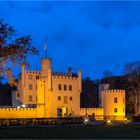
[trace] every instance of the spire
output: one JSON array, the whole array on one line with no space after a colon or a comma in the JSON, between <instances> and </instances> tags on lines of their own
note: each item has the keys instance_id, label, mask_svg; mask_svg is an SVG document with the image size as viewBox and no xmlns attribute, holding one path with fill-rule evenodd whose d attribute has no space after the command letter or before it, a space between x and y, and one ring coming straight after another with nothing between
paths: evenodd
<instances>
[{"instance_id":1,"label":"spire","mask_svg":"<svg viewBox=\"0 0 140 140\"><path fill-rule=\"evenodd\" d=\"M45 54L45 58L49 57L48 56L47 54L48 44L48 39L46 35L45 40L45 44L44 48Z\"/></svg>"}]
</instances>

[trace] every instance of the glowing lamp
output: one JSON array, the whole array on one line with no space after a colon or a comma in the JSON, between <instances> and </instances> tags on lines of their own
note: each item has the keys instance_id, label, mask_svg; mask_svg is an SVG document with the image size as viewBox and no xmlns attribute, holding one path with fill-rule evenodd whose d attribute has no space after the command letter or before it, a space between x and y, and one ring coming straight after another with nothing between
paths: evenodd
<instances>
[{"instance_id":1,"label":"glowing lamp","mask_svg":"<svg viewBox=\"0 0 140 140\"><path fill-rule=\"evenodd\" d=\"M18 110L20 107L21 106L17 106Z\"/></svg>"},{"instance_id":2,"label":"glowing lamp","mask_svg":"<svg viewBox=\"0 0 140 140\"><path fill-rule=\"evenodd\" d=\"M27 106L23 104L21 106L24 108Z\"/></svg>"}]
</instances>

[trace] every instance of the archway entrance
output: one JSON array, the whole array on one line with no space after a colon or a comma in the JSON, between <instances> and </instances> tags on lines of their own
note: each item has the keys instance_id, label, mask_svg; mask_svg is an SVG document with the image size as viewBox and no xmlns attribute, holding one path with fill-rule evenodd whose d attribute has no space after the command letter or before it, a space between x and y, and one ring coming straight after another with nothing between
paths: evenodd
<instances>
[{"instance_id":1,"label":"archway entrance","mask_svg":"<svg viewBox=\"0 0 140 140\"><path fill-rule=\"evenodd\" d=\"M64 107L59 107L61 108L57 108L57 116L59 117L63 117L68 116L68 108Z\"/></svg>"}]
</instances>

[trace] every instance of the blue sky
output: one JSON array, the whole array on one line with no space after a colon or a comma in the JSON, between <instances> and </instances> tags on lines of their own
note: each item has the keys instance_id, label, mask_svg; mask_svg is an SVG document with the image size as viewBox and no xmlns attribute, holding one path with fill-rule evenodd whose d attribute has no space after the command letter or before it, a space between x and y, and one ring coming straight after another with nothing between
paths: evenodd
<instances>
[{"instance_id":1,"label":"blue sky","mask_svg":"<svg viewBox=\"0 0 140 140\"><path fill-rule=\"evenodd\" d=\"M40 58L44 56L44 51L43 49L45 41L45 36L48 35L48 47L49 57L51 57L53 61L53 71L67 72L68 67L72 67L74 72L76 72L80 69L83 73L83 77L89 77L92 79L101 78L105 70L110 70L116 75L122 74L124 64L136 60L140 60L140 16L140 1L87 1L56 1L0 1L0 17L4 18L6 22L13 26L17 31L21 35L28 34L32 35L33 43L40 52L39 56L32 56L28 57L31 67L30 69L40 69ZM20 72L20 68L15 68L14 70L16 76Z\"/></svg>"}]
</instances>

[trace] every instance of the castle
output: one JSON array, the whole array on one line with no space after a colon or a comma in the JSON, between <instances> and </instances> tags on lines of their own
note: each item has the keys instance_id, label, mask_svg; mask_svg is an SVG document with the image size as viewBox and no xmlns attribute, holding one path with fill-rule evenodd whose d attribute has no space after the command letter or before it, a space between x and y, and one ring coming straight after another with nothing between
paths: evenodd
<instances>
[{"instance_id":1,"label":"castle","mask_svg":"<svg viewBox=\"0 0 140 140\"><path fill-rule=\"evenodd\" d=\"M19 74L18 80L17 91L13 91L12 96L12 102L13 106L10 108L0 108L0 118L44 118L57 117L78 116L93 115L93 112L97 120L103 120L104 118L108 118L118 120L125 120L125 90L109 90L109 85L105 84L100 86L99 95L99 108L80 108L80 95L82 91L82 72L79 70L77 75L73 75L72 68L68 68L68 73L54 73L51 66L52 62L50 58L41 58L41 71L34 71L26 70L24 63L22 66L22 72L23 73Z\"/></svg>"}]
</instances>

